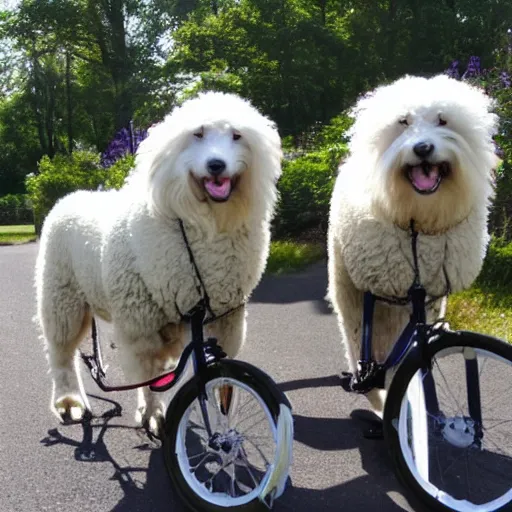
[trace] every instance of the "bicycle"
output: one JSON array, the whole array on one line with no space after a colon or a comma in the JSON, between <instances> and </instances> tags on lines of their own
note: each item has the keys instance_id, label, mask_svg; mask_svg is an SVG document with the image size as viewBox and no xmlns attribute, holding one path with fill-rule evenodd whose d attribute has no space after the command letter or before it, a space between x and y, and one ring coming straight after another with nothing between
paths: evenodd
<instances>
[{"instance_id":1,"label":"bicycle","mask_svg":"<svg viewBox=\"0 0 512 512\"><path fill-rule=\"evenodd\" d=\"M365 394L373 389L388 389L382 421L383 437L388 446L396 475L419 506L428 510L465 512L469 511L490 512L512 509L512 489L510 473L512 466L512 436L504 435L503 430L512 425L512 407L504 407L503 397L496 398L496 388L503 384L506 395L512 390L512 346L497 338L469 331L452 331L442 319L430 324L426 321L426 307L434 298L427 301L427 293L420 280L416 246L417 233L411 221L411 235L415 278L406 298L392 300L366 292L364 296L363 329L360 359L355 373L342 372L342 386L346 391ZM375 302L381 300L401 305L412 304L411 318L383 363L375 361L372 356L372 325ZM444 388L459 383L463 389L458 393ZM491 407L496 405L504 417L494 416ZM479 470L478 478L472 478L469 472L473 469Z\"/></svg>"},{"instance_id":2,"label":"bicycle","mask_svg":"<svg viewBox=\"0 0 512 512\"><path fill-rule=\"evenodd\" d=\"M179 224L198 280L201 298L194 308L182 316L182 320L191 323L191 341L184 349L177 365L173 370L145 382L114 387L107 383L96 324L93 318L92 333L93 355L80 354L96 383L105 392L129 390L145 386L156 392L165 392L182 383L167 409L162 438L165 463L171 481L182 501L192 510L199 512L219 512L227 509L243 512L255 512L261 509L271 509L275 500L284 493L292 457L293 421L290 402L269 375L249 363L227 358L216 338L204 339L203 325L233 312L238 308L216 316L209 306L209 298L192 254L182 223Z\"/></svg>"}]
</instances>

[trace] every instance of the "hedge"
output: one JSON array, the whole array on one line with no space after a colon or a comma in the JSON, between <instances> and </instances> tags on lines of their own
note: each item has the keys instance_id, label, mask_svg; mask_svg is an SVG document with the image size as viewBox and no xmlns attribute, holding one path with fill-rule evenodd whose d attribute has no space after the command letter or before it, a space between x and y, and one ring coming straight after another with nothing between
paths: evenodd
<instances>
[{"instance_id":1,"label":"hedge","mask_svg":"<svg viewBox=\"0 0 512 512\"><path fill-rule=\"evenodd\" d=\"M0 198L0 225L24 225L31 224L34 222L32 209L28 202L28 196L24 194L10 194Z\"/></svg>"}]
</instances>

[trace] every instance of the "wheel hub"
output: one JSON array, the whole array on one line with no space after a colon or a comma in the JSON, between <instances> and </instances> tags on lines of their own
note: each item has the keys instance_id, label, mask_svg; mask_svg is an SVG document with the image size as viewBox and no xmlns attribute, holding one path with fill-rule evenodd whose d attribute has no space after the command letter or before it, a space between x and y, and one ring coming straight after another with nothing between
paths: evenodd
<instances>
[{"instance_id":1,"label":"wheel hub","mask_svg":"<svg viewBox=\"0 0 512 512\"><path fill-rule=\"evenodd\" d=\"M234 429L230 429L227 433L223 434L218 432L214 433L209 442L209 447L220 453L223 458L230 458L234 460L238 454L243 442L243 437Z\"/></svg>"},{"instance_id":2,"label":"wheel hub","mask_svg":"<svg viewBox=\"0 0 512 512\"><path fill-rule=\"evenodd\" d=\"M476 435L475 422L470 418L460 416L456 416L451 418L446 418L442 430L443 437L452 445L461 448L466 448L472 445L476 439Z\"/></svg>"}]
</instances>

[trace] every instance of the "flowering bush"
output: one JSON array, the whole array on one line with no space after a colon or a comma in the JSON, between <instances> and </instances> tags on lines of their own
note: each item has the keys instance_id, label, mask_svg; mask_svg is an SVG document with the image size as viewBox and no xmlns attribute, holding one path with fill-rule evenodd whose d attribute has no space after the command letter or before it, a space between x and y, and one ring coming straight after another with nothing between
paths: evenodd
<instances>
[{"instance_id":1,"label":"flowering bush","mask_svg":"<svg viewBox=\"0 0 512 512\"><path fill-rule=\"evenodd\" d=\"M132 134L127 128L123 128L119 131L118 131L101 156L101 164L104 168L108 168L114 164L118 160L129 154L134 154L143 139L147 138L148 130L135 129L131 130Z\"/></svg>"},{"instance_id":2,"label":"flowering bush","mask_svg":"<svg viewBox=\"0 0 512 512\"><path fill-rule=\"evenodd\" d=\"M467 82L484 89L486 93L493 97L496 101L496 112L499 116L500 122L499 130L495 137L495 141L497 145L497 152L502 160L502 164L496 170L496 195L490 218L490 227L495 236L507 241L512 240L512 102L512 30L508 32L508 42L502 50L496 55L496 65L490 68L482 69L480 59L476 56L471 56L464 72L460 73L459 61L454 60L445 72L450 76Z\"/></svg>"}]
</instances>

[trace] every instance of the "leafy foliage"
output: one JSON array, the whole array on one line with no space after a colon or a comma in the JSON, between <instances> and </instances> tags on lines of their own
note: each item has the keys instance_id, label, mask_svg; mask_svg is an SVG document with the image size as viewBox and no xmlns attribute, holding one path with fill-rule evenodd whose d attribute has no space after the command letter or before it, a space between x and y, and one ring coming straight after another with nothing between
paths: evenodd
<instances>
[{"instance_id":1,"label":"leafy foliage","mask_svg":"<svg viewBox=\"0 0 512 512\"><path fill-rule=\"evenodd\" d=\"M471 55L465 71L461 73L458 61L453 61L446 72L455 78L459 78L482 88L496 100L496 112L500 119L500 126L495 138L502 163L496 170L496 195L490 217L490 224L492 232L502 240L508 241L512 240L512 124L512 88L511 84L512 66L512 31L509 30L508 34L503 43L501 48L496 57L496 66L482 70L480 58Z\"/></svg>"},{"instance_id":2,"label":"leafy foliage","mask_svg":"<svg viewBox=\"0 0 512 512\"><path fill-rule=\"evenodd\" d=\"M273 229L276 236L280 238L299 236L312 229L319 229L324 236L327 228L330 200L338 166L347 149L345 145L341 143L337 144L309 153L294 159L283 162L283 172L278 184L280 196L276 216L274 220Z\"/></svg>"},{"instance_id":3,"label":"leafy foliage","mask_svg":"<svg viewBox=\"0 0 512 512\"><path fill-rule=\"evenodd\" d=\"M274 234L280 238L284 238L302 236L310 230L317 230L324 239L326 233L331 195L340 162L347 152L346 138L345 133L353 121L344 113L333 118L329 123L322 127L315 127L309 133L303 134L301 148L314 148L314 150L304 153L302 149L297 152L297 148L288 147L288 156L283 163L283 172L278 184L280 196L276 215L273 225Z\"/></svg>"},{"instance_id":4,"label":"leafy foliage","mask_svg":"<svg viewBox=\"0 0 512 512\"><path fill-rule=\"evenodd\" d=\"M58 200L70 193L77 190L96 190L106 181L107 171L101 167L99 155L88 151L76 151L71 155L57 155L52 159L45 155L39 163L38 173L27 176L26 185L30 201L33 207L36 229L38 233L45 217Z\"/></svg>"},{"instance_id":5,"label":"leafy foliage","mask_svg":"<svg viewBox=\"0 0 512 512\"><path fill-rule=\"evenodd\" d=\"M33 220L33 215L32 210L27 203L27 196L24 194L8 194L0 198L0 225L13 225L32 224Z\"/></svg>"},{"instance_id":6,"label":"leafy foliage","mask_svg":"<svg viewBox=\"0 0 512 512\"><path fill-rule=\"evenodd\" d=\"M344 132L351 122L342 113L366 90L406 73L436 74L455 58L465 63L476 54L463 79L483 80L484 70L492 70L486 79L489 87L510 82L510 41L503 41L512 13L510 0L381 0L373 2L322 0L120 0L19 0L12 9L0 11L0 194L24 192L25 175L35 172L39 159L84 150L103 154L102 162L107 168L127 153L125 134L132 120L141 130L160 120L172 107L201 90L210 89L235 92L245 96L277 123L287 152L306 158L297 164L285 163L284 197L294 198L288 183L301 166L322 191L321 165L331 172L344 149ZM492 223L500 227L512 212L508 200L511 190L508 155L498 177L498 201ZM505 120L511 119L509 86L494 91ZM504 124L503 133L497 139L507 155L511 153L510 127ZM112 185L118 187L125 172L124 163L112 171ZM304 180L300 197L308 197ZM319 154L304 157L303 152Z\"/></svg>"},{"instance_id":7,"label":"leafy foliage","mask_svg":"<svg viewBox=\"0 0 512 512\"><path fill-rule=\"evenodd\" d=\"M124 183L126 178L135 165L135 158L132 154L127 154L116 161L113 165L108 168L106 181L105 182L105 189L118 189L122 187Z\"/></svg>"},{"instance_id":8,"label":"leafy foliage","mask_svg":"<svg viewBox=\"0 0 512 512\"><path fill-rule=\"evenodd\" d=\"M269 256L266 268L266 272L271 274L278 275L297 271L325 257L325 248L320 244L313 244L299 243L288 241L273 241L270 247Z\"/></svg>"}]
</instances>

